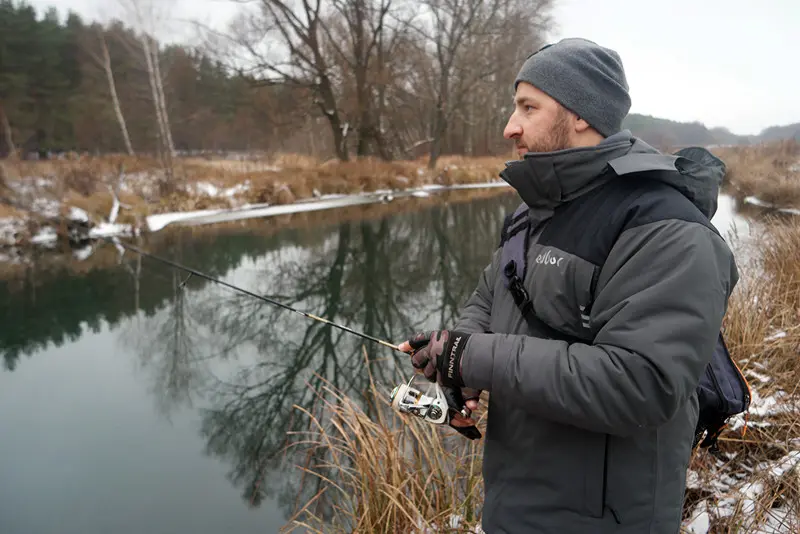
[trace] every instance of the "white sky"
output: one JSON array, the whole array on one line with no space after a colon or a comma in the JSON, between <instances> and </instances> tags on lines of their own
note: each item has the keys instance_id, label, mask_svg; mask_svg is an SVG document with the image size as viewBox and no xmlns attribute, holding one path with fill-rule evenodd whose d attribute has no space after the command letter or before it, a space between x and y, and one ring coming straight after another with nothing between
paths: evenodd
<instances>
[{"instance_id":1,"label":"white sky","mask_svg":"<svg viewBox=\"0 0 800 534\"><path fill-rule=\"evenodd\" d=\"M681 121L701 121L709 127L725 126L738 134L756 134L768 126L800 122L800 0L794 0L595 0L554 0L556 7L553 13L558 27L553 34L553 40L569 36L586 37L618 51L625 65L633 102L631 111ZM169 7L174 22L162 32L177 39L193 35L189 25L179 21L191 18L221 28L239 8L229 0L159 0ZM120 12L117 0L27 0L39 10L54 5L63 13L70 7L88 19L106 19Z\"/></svg>"}]
</instances>

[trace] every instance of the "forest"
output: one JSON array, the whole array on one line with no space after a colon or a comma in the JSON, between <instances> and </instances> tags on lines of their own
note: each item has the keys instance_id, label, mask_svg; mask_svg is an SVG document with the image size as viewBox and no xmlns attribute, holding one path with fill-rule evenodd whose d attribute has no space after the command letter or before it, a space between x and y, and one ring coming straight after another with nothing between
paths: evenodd
<instances>
[{"instance_id":1,"label":"forest","mask_svg":"<svg viewBox=\"0 0 800 534\"><path fill-rule=\"evenodd\" d=\"M104 24L85 20L72 11L62 20L54 8L41 12L19 0L0 0L0 156L37 157L66 153L186 154L231 152L264 153L290 152L343 161L367 155L389 160L431 155L431 167L442 153L481 156L507 153L509 147L500 134L511 105L513 76L522 60L544 43L543 38L551 24L552 0L318 0L300 3L266 0L245 7L224 33L197 26L200 44L165 44L154 37L157 23L143 0L127 0L125 22L115 18Z\"/></svg>"}]
</instances>

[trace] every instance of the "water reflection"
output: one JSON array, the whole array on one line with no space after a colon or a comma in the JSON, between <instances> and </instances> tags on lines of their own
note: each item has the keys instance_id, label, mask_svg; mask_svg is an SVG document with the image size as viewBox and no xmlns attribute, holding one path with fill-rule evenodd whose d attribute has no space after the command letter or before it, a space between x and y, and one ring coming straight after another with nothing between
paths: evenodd
<instances>
[{"instance_id":1,"label":"water reflection","mask_svg":"<svg viewBox=\"0 0 800 534\"><path fill-rule=\"evenodd\" d=\"M248 506L259 507L266 499L277 501L287 517L296 508L302 473L283 457L286 433L299 425L297 407L313 410L313 391L325 380L355 396L369 388L364 349L373 375L380 381L393 378L398 354L324 324L309 320L263 302L135 256L127 256L118 268L96 269L79 276L64 272L51 273L44 279L33 268L20 286L0 282L6 328L0 334L0 347L7 370L13 371L50 343L60 347L108 324L123 354L134 354L138 369L146 376L155 414L168 420L186 417L187 409L201 417L195 431L207 455L225 461L228 479ZM464 203L445 205L420 212L266 236L230 233L215 239L192 238L188 232L178 232L156 252L243 287L380 338L395 341L416 330L451 324L497 244L503 216L518 205L515 194ZM214 502L197 504L213 511ZM313 494L316 488L305 486L302 491Z\"/></svg>"},{"instance_id":2,"label":"water reflection","mask_svg":"<svg viewBox=\"0 0 800 534\"><path fill-rule=\"evenodd\" d=\"M372 376L385 383L395 376L396 353L325 324L307 320L263 302L214 286L198 291L176 292L159 316L133 323L125 338L144 343L141 358L154 370L162 402L181 402L203 387L212 404L203 410L202 432L209 454L224 457L233 466L228 476L249 504L258 505L265 497L278 498L287 511L293 508L298 489L292 468L281 460L287 432L299 427L297 406L312 411L313 391L319 389L323 380L355 396L369 387L363 350L371 363ZM452 323L497 242L499 229L506 210L517 205L513 198L498 209L497 201L450 206L411 216L340 225L314 244L303 248L289 247L265 254L238 269L230 277L254 291L280 295L283 302L386 340L396 340L418 329ZM228 359L236 360L235 374L228 374L212 365ZM318 488L308 486L305 491L313 495Z\"/></svg>"}]
</instances>

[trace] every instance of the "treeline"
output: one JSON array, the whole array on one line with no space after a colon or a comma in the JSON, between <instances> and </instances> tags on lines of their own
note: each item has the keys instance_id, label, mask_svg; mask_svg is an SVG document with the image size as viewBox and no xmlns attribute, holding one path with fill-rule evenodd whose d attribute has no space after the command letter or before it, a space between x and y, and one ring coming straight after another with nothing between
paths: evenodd
<instances>
[{"instance_id":1,"label":"treeline","mask_svg":"<svg viewBox=\"0 0 800 534\"><path fill-rule=\"evenodd\" d=\"M491 155L509 150L500 133L510 111L513 77L522 61L542 44L550 25L551 0L315 0L291 3L280 0L264 0L242 6L240 16L224 34L205 32L204 46L162 45L139 17L125 17L131 26L117 20L105 25L85 21L73 12L62 22L53 8L42 14L20 1L0 0L0 156L67 151L152 153L173 156L182 151L289 151L348 160L355 156L376 156L387 159L446 154ZM147 13L146 0L129 1L136 14Z\"/></svg>"}]
</instances>

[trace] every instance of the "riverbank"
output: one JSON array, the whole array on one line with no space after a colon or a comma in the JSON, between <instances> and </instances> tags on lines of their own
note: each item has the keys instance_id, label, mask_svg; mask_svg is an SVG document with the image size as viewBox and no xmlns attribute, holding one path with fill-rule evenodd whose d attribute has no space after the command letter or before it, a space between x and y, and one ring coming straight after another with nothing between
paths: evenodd
<instances>
[{"instance_id":1,"label":"riverbank","mask_svg":"<svg viewBox=\"0 0 800 534\"><path fill-rule=\"evenodd\" d=\"M800 214L800 140L787 140L750 146L722 147L715 148L711 151L726 163L727 171L724 181L723 190L737 199L740 204L750 204L760 207L787 211L794 214Z\"/></svg>"},{"instance_id":2,"label":"riverbank","mask_svg":"<svg viewBox=\"0 0 800 534\"><path fill-rule=\"evenodd\" d=\"M427 169L427 159L386 162L370 158L350 162L320 161L304 156L288 154L270 158L248 159L176 158L168 171L154 158L120 156L82 157L53 161L0 162L0 247L51 244L61 239L76 241L121 235L132 236L156 232L174 223L199 225L389 201L405 196L423 196L461 188L509 187L499 176L505 160L501 158L441 157L435 169ZM722 189L737 199L738 203L800 215L800 142L785 141L749 147L719 147L712 150L729 166Z\"/></svg>"},{"instance_id":3,"label":"riverbank","mask_svg":"<svg viewBox=\"0 0 800 534\"><path fill-rule=\"evenodd\" d=\"M765 220L756 248L740 261L742 280L732 296L724 324L727 346L749 380L753 400L748 415L734 418L720 440L720 452L696 449L689 468L682 533L700 534L715 532L748 533L800 532L800 376L797 354L800 347L800 219L785 217ZM366 394L368 408L363 408L363 399L349 398L330 386L316 390L318 410L303 413L309 422L307 431L296 435L295 449L315 454L301 466L311 484L321 484L316 497L300 507L289 529L302 525L316 532L359 532L388 531L424 533L445 532L480 532L480 506L483 496L481 469L482 442L469 442L448 428L439 429L410 418L402 419L388 408L388 384L374 384ZM480 430L486 432L486 408L487 394L477 415ZM408 378L397 375L397 384Z\"/></svg>"},{"instance_id":4,"label":"riverbank","mask_svg":"<svg viewBox=\"0 0 800 534\"><path fill-rule=\"evenodd\" d=\"M497 175L504 164L499 158L442 157L435 169L427 169L426 160L387 162L371 159L347 162L322 162L296 155L285 155L269 159L241 160L178 158L168 174L154 158L104 157L53 161L0 163L0 243L5 246L49 243L58 239L93 238L115 235L135 235L156 232L173 223L204 224L389 201L405 196L423 197L451 189L508 187Z\"/></svg>"},{"instance_id":5,"label":"riverbank","mask_svg":"<svg viewBox=\"0 0 800 534\"><path fill-rule=\"evenodd\" d=\"M267 224L260 218L244 218L219 221L213 224L202 224L198 222L212 216L199 217L192 225L186 220L182 226L167 225L157 232L143 234L133 238L136 244L149 250L159 250L170 247L175 240L182 238L198 242L212 241L220 237L241 235L243 231L252 236L267 239L287 230L300 230L367 221L373 221L388 217L425 210L442 203L455 205L514 193L510 187L477 187L471 188L443 189L431 194L405 194L384 202L371 198L369 202L361 202L334 209L292 209L299 205L276 206L285 212L272 215ZM118 265L121 259L121 252L106 240L87 241L79 244L54 239L36 246L7 246L0 249L0 280L18 282L25 279L33 266L41 277L50 272L66 271L78 275L94 270L112 268ZM245 213L232 211L232 215L240 216ZM218 218L224 219L224 211Z\"/></svg>"}]
</instances>

